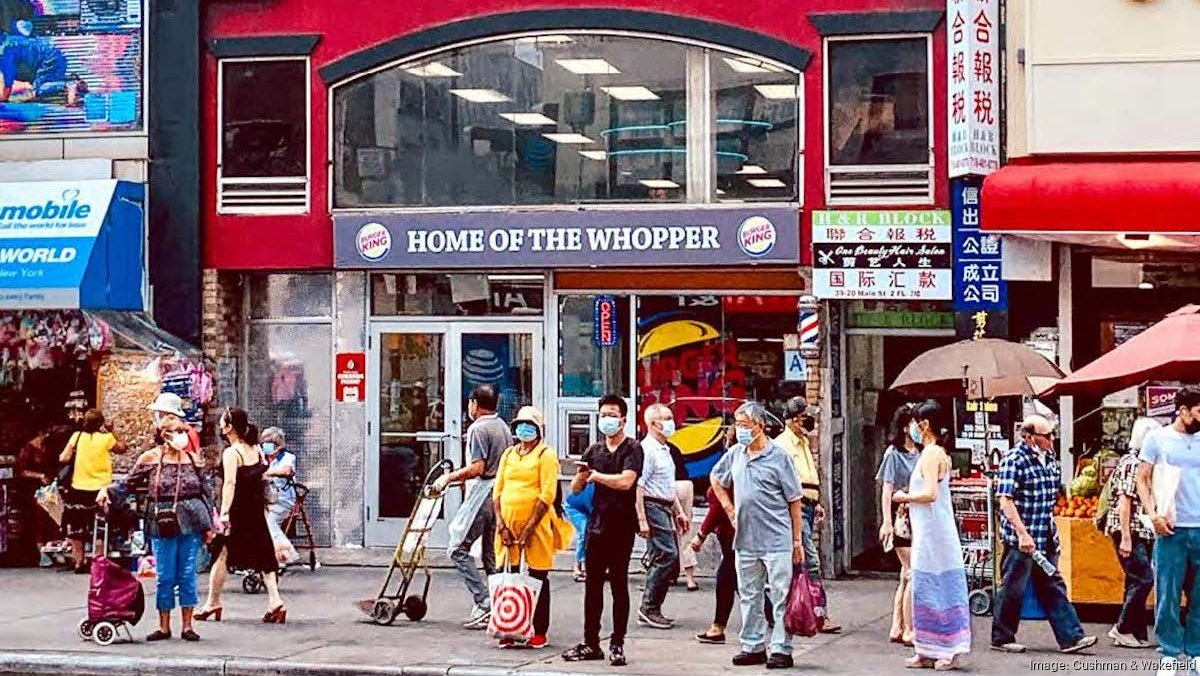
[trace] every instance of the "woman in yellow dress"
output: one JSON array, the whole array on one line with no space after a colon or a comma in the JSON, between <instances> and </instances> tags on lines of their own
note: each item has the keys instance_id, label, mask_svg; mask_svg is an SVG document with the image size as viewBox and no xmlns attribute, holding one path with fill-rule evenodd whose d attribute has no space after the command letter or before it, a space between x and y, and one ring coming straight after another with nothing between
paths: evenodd
<instances>
[{"instance_id":1,"label":"woman in yellow dress","mask_svg":"<svg viewBox=\"0 0 1200 676\"><path fill-rule=\"evenodd\" d=\"M545 428L543 415L536 407L524 406L511 423L517 443L502 454L493 489L493 495L497 520L496 559L511 572L518 570L523 555L530 576L543 581L533 619L535 636L525 645L531 648L544 648L547 644L547 635L550 619L550 591L548 575L553 566L555 552L566 548L572 536L571 525L561 517L558 499L560 468L557 452L544 442ZM511 647L515 642L503 640L500 647Z\"/></svg>"}]
</instances>

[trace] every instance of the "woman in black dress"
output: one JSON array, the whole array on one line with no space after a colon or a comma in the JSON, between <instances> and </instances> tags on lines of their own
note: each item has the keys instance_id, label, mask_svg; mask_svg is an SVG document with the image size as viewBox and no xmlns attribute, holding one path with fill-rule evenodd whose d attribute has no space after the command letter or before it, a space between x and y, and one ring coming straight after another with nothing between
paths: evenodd
<instances>
[{"instance_id":1,"label":"woman in black dress","mask_svg":"<svg viewBox=\"0 0 1200 676\"><path fill-rule=\"evenodd\" d=\"M221 596L228 568L261 571L268 593L268 611L263 617L263 622L283 624L286 620L286 608L279 593L277 574L278 566L271 535L268 527L264 494L266 462L258 446L258 429L249 423L247 413L239 408L229 408L220 419L218 430L229 443L223 454L222 462L224 479L220 515L225 524L224 545L211 570L208 598L203 610L196 613L196 619L220 621L222 615Z\"/></svg>"}]
</instances>

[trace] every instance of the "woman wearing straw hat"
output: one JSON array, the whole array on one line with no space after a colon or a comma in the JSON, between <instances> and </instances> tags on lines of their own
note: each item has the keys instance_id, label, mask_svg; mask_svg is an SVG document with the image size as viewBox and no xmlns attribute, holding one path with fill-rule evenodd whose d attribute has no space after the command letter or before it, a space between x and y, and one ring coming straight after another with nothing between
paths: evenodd
<instances>
[{"instance_id":1,"label":"woman wearing straw hat","mask_svg":"<svg viewBox=\"0 0 1200 676\"><path fill-rule=\"evenodd\" d=\"M185 451L189 453L199 452L201 447L198 434L195 430L185 419L186 415L182 408L183 401L178 395L171 393L161 393L147 408L154 416L156 430L162 430L166 423L173 420L179 420L188 436L189 444ZM156 444L164 440L156 439Z\"/></svg>"}]
</instances>

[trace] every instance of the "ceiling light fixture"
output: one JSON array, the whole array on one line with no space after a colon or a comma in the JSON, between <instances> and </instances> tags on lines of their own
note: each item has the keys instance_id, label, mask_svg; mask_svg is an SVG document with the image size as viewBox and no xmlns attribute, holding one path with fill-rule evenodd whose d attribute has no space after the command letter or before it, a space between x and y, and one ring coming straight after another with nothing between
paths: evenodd
<instances>
[{"instance_id":1,"label":"ceiling light fixture","mask_svg":"<svg viewBox=\"0 0 1200 676\"><path fill-rule=\"evenodd\" d=\"M798 88L796 85L780 84L763 84L754 86L757 91L765 98L769 100L798 100Z\"/></svg>"},{"instance_id":2,"label":"ceiling light fixture","mask_svg":"<svg viewBox=\"0 0 1200 676\"><path fill-rule=\"evenodd\" d=\"M750 164L745 165L735 173L738 175L759 175L768 173L764 168L758 165Z\"/></svg>"},{"instance_id":3,"label":"ceiling light fixture","mask_svg":"<svg viewBox=\"0 0 1200 676\"><path fill-rule=\"evenodd\" d=\"M496 90L490 89L449 89L450 93L458 97L473 103L502 103L512 101L509 97Z\"/></svg>"},{"instance_id":4,"label":"ceiling light fixture","mask_svg":"<svg viewBox=\"0 0 1200 676\"><path fill-rule=\"evenodd\" d=\"M756 188L786 188L787 184L776 178L767 178L763 179L748 179L747 182L752 186Z\"/></svg>"},{"instance_id":5,"label":"ceiling light fixture","mask_svg":"<svg viewBox=\"0 0 1200 676\"><path fill-rule=\"evenodd\" d=\"M577 75L617 74L621 73L615 66L604 59L598 58L583 58L579 59L556 59L555 62L565 69Z\"/></svg>"},{"instance_id":6,"label":"ceiling light fixture","mask_svg":"<svg viewBox=\"0 0 1200 676\"><path fill-rule=\"evenodd\" d=\"M614 99L625 101L640 101L659 100L660 97L651 90L643 86L612 86L600 88Z\"/></svg>"},{"instance_id":7,"label":"ceiling light fixture","mask_svg":"<svg viewBox=\"0 0 1200 676\"><path fill-rule=\"evenodd\" d=\"M763 73L784 72L783 69L764 62L746 57L722 57L723 61L735 72L748 74L753 73Z\"/></svg>"},{"instance_id":8,"label":"ceiling light fixture","mask_svg":"<svg viewBox=\"0 0 1200 676\"><path fill-rule=\"evenodd\" d=\"M1147 281L1143 281L1138 284L1137 288L1140 290L1153 290L1155 287L1153 283Z\"/></svg>"},{"instance_id":9,"label":"ceiling light fixture","mask_svg":"<svg viewBox=\"0 0 1200 676\"><path fill-rule=\"evenodd\" d=\"M565 44L574 42L573 38L568 35L554 35L530 36L517 38L515 43L522 44Z\"/></svg>"},{"instance_id":10,"label":"ceiling light fixture","mask_svg":"<svg viewBox=\"0 0 1200 676\"><path fill-rule=\"evenodd\" d=\"M655 189L677 189L681 186L672 180L666 179L645 179L638 182L648 188Z\"/></svg>"},{"instance_id":11,"label":"ceiling light fixture","mask_svg":"<svg viewBox=\"0 0 1200 676\"><path fill-rule=\"evenodd\" d=\"M459 77L463 74L439 62L434 61L424 65L404 68L405 72L418 77L432 78L433 77Z\"/></svg>"},{"instance_id":12,"label":"ceiling light fixture","mask_svg":"<svg viewBox=\"0 0 1200 676\"><path fill-rule=\"evenodd\" d=\"M607 154L605 151L597 150L583 150L578 153L586 158L599 161L603 161L607 159Z\"/></svg>"},{"instance_id":13,"label":"ceiling light fixture","mask_svg":"<svg viewBox=\"0 0 1200 676\"><path fill-rule=\"evenodd\" d=\"M594 141L586 136L576 133L547 133L542 135L549 140L561 144L571 144L584 145L594 143Z\"/></svg>"},{"instance_id":14,"label":"ceiling light fixture","mask_svg":"<svg viewBox=\"0 0 1200 676\"><path fill-rule=\"evenodd\" d=\"M556 121L540 113L532 112L518 112L514 113L499 113L501 117L515 124L525 126L552 126L557 124Z\"/></svg>"}]
</instances>

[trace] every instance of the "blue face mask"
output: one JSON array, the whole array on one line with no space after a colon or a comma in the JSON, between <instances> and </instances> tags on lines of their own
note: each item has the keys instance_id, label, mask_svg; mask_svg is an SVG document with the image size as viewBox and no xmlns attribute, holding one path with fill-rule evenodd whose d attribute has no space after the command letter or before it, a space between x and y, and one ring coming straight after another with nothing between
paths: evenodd
<instances>
[{"instance_id":1,"label":"blue face mask","mask_svg":"<svg viewBox=\"0 0 1200 676\"><path fill-rule=\"evenodd\" d=\"M752 429L741 427L736 427L736 439L739 444L748 445L753 441L756 435Z\"/></svg>"},{"instance_id":2,"label":"blue face mask","mask_svg":"<svg viewBox=\"0 0 1200 676\"><path fill-rule=\"evenodd\" d=\"M517 424L515 431L515 435L517 439L523 442L531 442L538 438L538 429L536 425L526 422L522 422Z\"/></svg>"},{"instance_id":3,"label":"blue face mask","mask_svg":"<svg viewBox=\"0 0 1200 676\"><path fill-rule=\"evenodd\" d=\"M915 423L909 425L909 435L913 442L919 444L922 442L923 436L919 426Z\"/></svg>"},{"instance_id":4,"label":"blue face mask","mask_svg":"<svg viewBox=\"0 0 1200 676\"><path fill-rule=\"evenodd\" d=\"M598 428L604 436L609 437L616 435L621 428L621 423L620 418L609 416L600 416L598 423Z\"/></svg>"},{"instance_id":5,"label":"blue face mask","mask_svg":"<svg viewBox=\"0 0 1200 676\"><path fill-rule=\"evenodd\" d=\"M274 453L276 446L273 442L265 442L261 444L261 448L263 452L269 455Z\"/></svg>"},{"instance_id":6,"label":"blue face mask","mask_svg":"<svg viewBox=\"0 0 1200 676\"><path fill-rule=\"evenodd\" d=\"M663 435L668 438L674 435L676 431L676 425L673 419L661 421Z\"/></svg>"}]
</instances>

